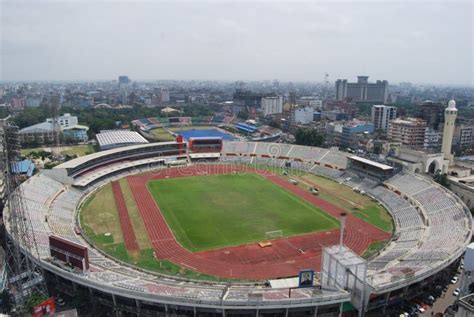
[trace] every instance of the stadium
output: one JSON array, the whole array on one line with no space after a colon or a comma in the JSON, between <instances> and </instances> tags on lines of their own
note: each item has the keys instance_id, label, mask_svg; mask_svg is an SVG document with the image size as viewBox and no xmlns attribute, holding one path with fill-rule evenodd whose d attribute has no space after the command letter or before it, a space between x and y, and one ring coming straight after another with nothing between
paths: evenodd
<instances>
[{"instance_id":1,"label":"stadium","mask_svg":"<svg viewBox=\"0 0 474 317\"><path fill-rule=\"evenodd\" d=\"M443 271L456 263L471 240L471 214L464 204L452 193L423 176L400 171L392 167L335 150L276 143L227 141L217 138L190 138L186 141L178 137L176 141L129 146L104 151L73 159L30 178L21 185L25 210L31 222L46 278L66 295L88 297L98 315L104 311L126 316L186 315L191 316L261 315L302 316L376 315L446 278ZM377 218L349 208L355 200L371 205ZM118 227L113 227L110 218L95 217L100 210L105 213L115 209ZM301 272L314 272L314 281L309 285L302 285ZM380 245L372 255L363 254L374 244ZM330 201L331 192L341 193L339 198ZM112 245L116 238L120 245Z\"/></svg>"}]
</instances>

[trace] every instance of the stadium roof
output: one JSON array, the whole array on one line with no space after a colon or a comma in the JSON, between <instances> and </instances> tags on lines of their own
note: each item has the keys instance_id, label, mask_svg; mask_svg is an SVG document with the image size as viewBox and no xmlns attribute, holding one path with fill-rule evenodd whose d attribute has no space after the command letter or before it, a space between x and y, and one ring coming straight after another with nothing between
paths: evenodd
<instances>
[{"instance_id":1,"label":"stadium roof","mask_svg":"<svg viewBox=\"0 0 474 317\"><path fill-rule=\"evenodd\" d=\"M13 171L14 173L23 174L27 174L27 176L31 177L35 169L35 167L34 163L30 160L21 160L23 161L16 162L13 167Z\"/></svg>"},{"instance_id":2,"label":"stadium roof","mask_svg":"<svg viewBox=\"0 0 474 317\"><path fill-rule=\"evenodd\" d=\"M379 168L383 170L389 170L393 169L393 167L385 164L383 164L373 161L361 157L355 156L351 156L350 159L363 163Z\"/></svg>"},{"instance_id":3,"label":"stadium roof","mask_svg":"<svg viewBox=\"0 0 474 317\"><path fill-rule=\"evenodd\" d=\"M151 147L159 145L168 144L176 144L176 142L167 142L153 143L133 145L107 150L102 151L83 156L77 158L63 163L53 168L61 169L62 168L66 169L75 168L82 164L94 159L109 155L111 155L125 151L129 151L141 148Z\"/></svg>"},{"instance_id":4,"label":"stadium roof","mask_svg":"<svg viewBox=\"0 0 474 317\"><path fill-rule=\"evenodd\" d=\"M166 107L162 109L161 112L166 113L179 112L179 110L169 107Z\"/></svg>"},{"instance_id":5,"label":"stadium roof","mask_svg":"<svg viewBox=\"0 0 474 317\"><path fill-rule=\"evenodd\" d=\"M211 137L190 137L189 140L221 140L224 138L222 137L215 137L209 136Z\"/></svg>"},{"instance_id":6,"label":"stadium roof","mask_svg":"<svg viewBox=\"0 0 474 317\"><path fill-rule=\"evenodd\" d=\"M49 122L43 122L27 127L26 127L20 130L19 133L39 133L52 132L53 130L53 124Z\"/></svg>"},{"instance_id":7,"label":"stadium roof","mask_svg":"<svg viewBox=\"0 0 474 317\"><path fill-rule=\"evenodd\" d=\"M123 144L144 144L149 142L138 133L134 131L122 130L113 130L109 131L103 132L96 134L96 136L98 143L101 148L109 146L115 146Z\"/></svg>"},{"instance_id":8,"label":"stadium roof","mask_svg":"<svg viewBox=\"0 0 474 317\"><path fill-rule=\"evenodd\" d=\"M84 125L81 125L77 124L77 125L65 127L62 128L62 130L69 130L78 129L88 131L89 129L89 127Z\"/></svg>"}]
</instances>

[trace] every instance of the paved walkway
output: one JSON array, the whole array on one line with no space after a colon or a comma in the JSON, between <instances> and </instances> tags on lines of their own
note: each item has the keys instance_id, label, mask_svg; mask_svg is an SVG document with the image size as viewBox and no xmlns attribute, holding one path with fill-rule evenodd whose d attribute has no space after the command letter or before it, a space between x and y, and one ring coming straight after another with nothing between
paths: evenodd
<instances>
[{"instance_id":1,"label":"paved walkway","mask_svg":"<svg viewBox=\"0 0 474 317\"><path fill-rule=\"evenodd\" d=\"M447 307L453 304L457 298L453 295L454 290L459 287L461 282L460 282L462 278L462 273L456 276L458 276L458 282L455 284L449 284L449 287L447 291L440 296L434 303L433 307L431 307L422 314L419 315L421 316L431 316L439 312L444 313Z\"/></svg>"}]
</instances>

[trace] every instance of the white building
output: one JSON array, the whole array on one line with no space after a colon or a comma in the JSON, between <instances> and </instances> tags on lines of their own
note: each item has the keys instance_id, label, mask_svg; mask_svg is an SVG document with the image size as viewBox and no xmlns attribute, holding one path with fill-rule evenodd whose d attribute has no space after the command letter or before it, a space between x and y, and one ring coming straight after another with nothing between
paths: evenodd
<instances>
[{"instance_id":1,"label":"white building","mask_svg":"<svg viewBox=\"0 0 474 317\"><path fill-rule=\"evenodd\" d=\"M321 110L322 108L322 100L315 98L317 97L308 96L304 96L299 99L297 99L296 103L301 106L309 106L314 108L315 109Z\"/></svg>"},{"instance_id":2,"label":"white building","mask_svg":"<svg viewBox=\"0 0 474 317\"><path fill-rule=\"evenodd\" d=\"M282 96L277 96L273 97L263 97L261 100L261 107L263 115L265 116L273 114L277 114L282 113L283 109L283 100Z\"/></svg>"},{"instance_id":3,"label":"white building","mask_svg":"<svg viewBox=\"0 0 474 317\"><path fill-rule=\"evenodd\" d=\"M372 122L374 123L374 127L376 131L378 130L387 131L388 127L388 123L396 118L397 114L397 109L398 108L389 106L381 105L373 105L372 108L371 114Z\"/></svg>"},{"instance_id":4,"label":"white building","mask_svg":"<svg viewBox=\"0 0 474 317\"><path fill-rule=\"evenodd\" d=\"M437 149L439 146L439 142L441 138L441 134L437 131L431 128L427 127L425 130L424 139L424 148L427 149Z\"/></svg>"},{"instance_id":5,"label":"white building","mask_svg":"<svg viewBox=\"0 0 474 317\"><path fill-rule=\"evenodd\" d=\"M58 122L61 128L71 127L74 126L78 125L78 120L77 116L71 116L70 113L66 113L63 115L58 117ZM53 118L48 118L47 117L46 122L51 123L53 123Z\"/></svg>"},{"instance_id":6,"label":"white building","mask_svg":"<svg viewBox=\"0 0 474 317\"><path fill-rule=\"evenodd\" d=\"M294 110L295 114L294 113L295 122L298 124L305 124L313 121L314 119L314 113L315 111L313 107L312 107L306 106L308 107L299 107Z\"/></svg>"},{"instance_id":7,"label":"white building","mask_svg":"<svg viewBox=\"0 0 474 317\"><path fill-rule=\"evenodd\" d=\"M138 133L134 131L122 130L106 130L99 133L95 135L98 143L101 150L105 150L132 145L141 144L145 144L149 142Z\"/></svg>"}]
</instances>

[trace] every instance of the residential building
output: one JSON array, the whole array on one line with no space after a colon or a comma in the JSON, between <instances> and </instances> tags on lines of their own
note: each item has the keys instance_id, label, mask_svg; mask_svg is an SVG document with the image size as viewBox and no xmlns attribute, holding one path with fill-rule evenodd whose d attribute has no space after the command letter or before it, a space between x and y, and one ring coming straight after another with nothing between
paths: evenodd
<instances>
[{"instance_id":1,"label":"residential building","mask_svg":"<svg viewBox=\"0 0 474 317\"><path fill-rule=\"evenodd\" d=\"M441 133L440 132L429 127L426 127L424 137L424 145L423 147L428 150L435 150L439 148L441 137Z\"/></svg>"},{"instance_id":2,"label":"residential building","mask_svg":"<svg viewBox=\"0 0 474 317\"><path fill-rule=\"evenodd\" d=\"M474 294L469 294L460 298L458 302L459 308L457 313L456 314L457 317L473 317L474 315Z\"/></svg>"},{"instance_id":3,"label":"residential building","mask_svg":"<svg viewBox=\"0 0 474 317\"><path fill-rule=\"evenodd\" d=\"M315 98L317 97L308 96L304 96L296 100L296 104L300 106L309 106L314 108L315 109L321 110L322 108L322 100Z\"/></svg>"},{"instance_id":4,"label":"residential building","mask_svg":"<svg viewBox=\"0 0 474 317\"><path fill-rule=\"evenodd\" d=\"M444 121L444 110L445 106L440 103L431 101L430 100L426 100L416 106L417 117L418 117L426 121L428 127L435 130L439 130L441 127L441 125Z\"/></svg>"},{"instance_id":5,"label":"residential building","mask_svg":"<svg viewBox=\"0 0 474 317\"><path fill-rule=\"evenodd\" d=\"M269 97L263 97L261 101L261 109L263 116L266 116L274 114L281 114L283 111L283 100L282 96L271 96Z\"/></svg>"},{"instance_id":6,"label":"residential building","mask_svg":"<svg viewBox=\"0 0 474 317\"><path fill-rule=\"evenodd\" d=\"M39 96L28 96L26 100L26 107L36 108L40 106L41 103L43 98Z\"/></svg>"},{"instance_id":7,"label":"residential building","mask_svg":"<svg viewBox=\"0 0 474 317\"><path fill-rule=\"evenodd\" d=\"M396 118L397 114L397 109L398 108L389 106L381 105L373 105L372 108L371 114L372 122L374 123L374 127L376 131L380 130L383 131L387 131L388 127L388 123L392 120Z\"/></svg>"},{"instance_id":8,"label":"residential building","mask_svg":"<svg viewBox=\"0 0 474 317\"><path fill-rule=\"evenodd\" d=\"M427 125L425 120L417 118L411 118L403 119L399 118L389 122L388 132L387 134L389 139L394 142L400 142L404 146L411 148L423 148L425 143L425 132Z\"/></svg>"},{"instance_id":9,"label":"residential building","mask_svg":"<svg viewBox=\"0 0 474 317\"><path fill-rule=\"evenodd\" d=\"M321 112L321 119L328 119L334 121L336 121L349 120L350 116L350 114L342 112L338 110L324 110L322 111Z\"/></svg>"},{"instance_id":10,"label":"residential building","mask_svg":"<svg viewBox=\"0 0 474 317\"><path fill-rule=\"evenodd\" d=\"M70 127L75 126L78 124L78 120L77 116L71 116L70 113L66 113L63 115L58 117L57 119L60 126L62 128ZM46 122L53 123L53 118L48 118L47 117Z\"/></svg>"},{"instance_id":11,"label":"residential building","mask_svg":"<svg viewBox=\"0 0 474 317\"><path fill-rule=\"evenodd\" d=\"M311 122L314 121L314 112L315 112L314 108L309 106L304 106L306 107L298 107L294 108L294 120L296 124L306 124Z\"/></svg>"},{"instance_id":12,"label":"residential building","mask_svg":"<svg viewBox=\"0 0 474 317\"><path fill-rule=\"evenodd\" d=\"M12 106L13 110L24 110L26 106L26 98L12 98Z\"/></svg>"},{"instance_id":13,"label":"residential building","mask_svg":"<svg viewBox=\"0 0 474 317\"><path fill-rule=\"evenodd\" d=\"M346 123L342 128L341 145L344 147L351 147L355 145L354 143L356 139L356 134L372 134L374 131L374 124L371 122L351 121L353 122Z\"/></svg>"},{"instance_id":14,"label":"residential building","mask_svg":"<svg viewBox=\"0 0 474 317\"><path fill-rule=\"evenodd\" d=\"M355 83L350 83L345 79L338 79L335 84L336 92L336 99L339 100L350 99L355 102L375 102L386 103L388 96L388 81L384 80L378 80L374 83L368 83L368 76L358 76L358 81Z\"/></svg>"},{"instance_id":15,"label":"residential building","mask_svg":"<svg viewBox=\"0 0 474 317\"><path fill-rule=\"evenodd\" d=\"M460 123L455 126L453 138L453 147L458 150L474 148L474 118L472 120Z\"/></svg>"}]
</instances>

